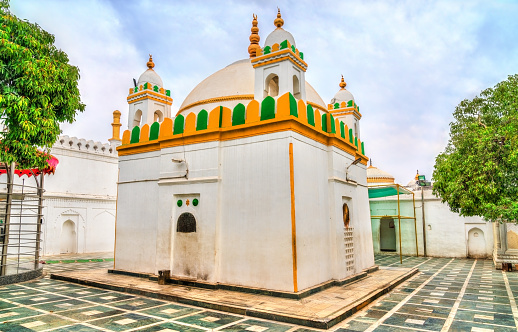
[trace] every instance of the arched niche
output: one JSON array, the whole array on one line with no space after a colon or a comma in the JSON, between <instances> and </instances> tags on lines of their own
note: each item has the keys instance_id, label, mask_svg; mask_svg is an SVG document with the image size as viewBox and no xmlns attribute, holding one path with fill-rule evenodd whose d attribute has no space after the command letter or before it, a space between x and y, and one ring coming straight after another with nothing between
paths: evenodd
<instances>
[{"instance_id":1,"label":"arched niche","mask_svg":"<svg viewBox=\"0 0 518 332\"><path fill-rule=\"evenodd\" d=\"M133 124L132 127L139 126L140 126L141 121L142 117L142 111L140 109L135 112L133 120Z\"/></svg>"},{"instance_id":2,"label":"arched niche","mask_svg":"<svg viewBox=\"0 0 518 332\"><path fill-rule=\"evenodd\" d=\"M77 241L76 224L72 220L68 219L63 223L60 238L60 253L77 253Z\"/></svg>"},{"instance_id":3,"label":"arched niche","mask_svg":"<svg viewBox=\"0 0 518 332\"><path fill-rule=\"evenodd\" d=\"M157 109L154 113L154 118L153 122L159 122L159 123L163 121L164 117L162 111L158 110Z\"/></svg>"},{"instance_id":4,"label":"arched niche","mask_svg":"<svg viewBox=\"0 0 518 332\"><path fill-rule=\"evenodd\" d=\"M299 78L295 75L293 75L293 96L297 99L301 99L301 88Z\"/></svg>"},{"instance_id":5,"label":"arched niche","mask_svg":"<svg viewBox=\"0 0 518 332\"><path fill-rule=\"evenodd\" d=\"M274 97L278 96L279 92L279 78L277 74L271 73L273 74L268 75L265 81L265 92L264 97L269 96Z\"/></svg>"},{"instance_id":6,"label":"arched niche","mask_svg":"<svg viewBox=\"0 0 518 332\"><path fill-rule=\"evenodd\" d=\"M193 214L192 214L188 212L183 212L179 217L177 223L177 232L182 233L191 233L196 232L196 219Z\"/></svg>"}]
</instances>

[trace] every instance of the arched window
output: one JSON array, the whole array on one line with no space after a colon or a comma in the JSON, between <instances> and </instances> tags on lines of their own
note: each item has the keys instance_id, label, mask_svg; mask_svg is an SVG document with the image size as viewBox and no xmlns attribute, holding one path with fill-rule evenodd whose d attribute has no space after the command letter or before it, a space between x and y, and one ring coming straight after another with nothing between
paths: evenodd
<instances>
[{"instance_id":1,"label":"arched window","mask_svg":"<svg viewBox=\"0 0 518 332\"><path fill-rule=\"evenodd\" d=\"M298 77L295 74L293 77L293 95L296 99L300 99L301 98L300 85Z\"/></svg>"},{"instance_id":2,"label":"arched window","mask_svg":"<svg viewBox=\"0 0 518 332\"><path fill-rule=\"evenodd\" d=\"M274 97L278 96L279 92L279 77L275 74L270 74L266 79L265 84L265 88L266 88L264 97L269 96Z\"/></svg>"},{"instance_id":3,"label":"arched window","mask_svg":"<svg viewBox=\"0 0 518 332\"><path fill-rule=\"evenodd\" d=\"M178 219L177 226L177 232L187 233L196 232L196 221L195 217L191 213L185 212L180 215Z\"/></svg>"},{"instance_id":4,"label":"arched window","mask_svg":"<svg viewBox=\"0 0 518 332\"><path fill-rule=\"evenodd\" d=\"M156 110L154 113L154 122L162 122L163 120L163 115L161 111L160 110Z\"/></svg>"},{"instance_id":5,"label":"arched window","mask_svg":"<svg viewBox=\"0 0 518 332\"><path fill-rule=\"evenodd\" d=\"M142 115L142 111L140 109L135 112L135 113L133 121L133 126L131 127L140 126Z\"/></svg>"},{"instance_id":6,"label":"arched window","mask_svg":"<svg viewBox=\"0 0 518 332\"><path fill-rule=\"evenodd\" d=\"M347 203L344 203L343 206L343 220L345 228L349 228L350 220L350 214L349 209Z\"/></svg>"}]
</instances>

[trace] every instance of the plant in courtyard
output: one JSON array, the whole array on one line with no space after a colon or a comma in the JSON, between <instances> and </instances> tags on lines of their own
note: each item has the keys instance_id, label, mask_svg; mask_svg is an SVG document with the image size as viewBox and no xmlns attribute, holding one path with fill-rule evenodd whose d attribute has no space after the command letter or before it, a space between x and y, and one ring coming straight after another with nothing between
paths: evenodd
<instances>
[{"instance_id":1,"label":"plant in courtyard","mask_svg":"<svg viewBox=\"0 0 518 332\"><path fill-rule=\"evenodd\" d=\"M78 87L79 69L69 64L67 54L53 46L55 37L37 25L18 18L11 13L8 0L0 0L0 117L3 129L0 133L0 161L7 163L16 162L19 168L44 167L49 156L48 152L60 133L60 122L73 122L77 111L83 111L85 106L81 101Z\"/></svg>"},{"instance_id":2,"label":"plant in courtyard","mask_svg":"<svg viewBox=\"0 0 518 332\"><path fill-rule=\"evenodd\" d=\"M456 108L453 114L455 120L450 125L450 139L444 152L437 156L433 176L435 182L433 191L441 197L443 202L447 202L451 210L463 216L480 216L489 221L518 222L518 75L512 75L492 88L482 91L480 95L471 100L463 100Z\"/></svg>"}]
</instances>

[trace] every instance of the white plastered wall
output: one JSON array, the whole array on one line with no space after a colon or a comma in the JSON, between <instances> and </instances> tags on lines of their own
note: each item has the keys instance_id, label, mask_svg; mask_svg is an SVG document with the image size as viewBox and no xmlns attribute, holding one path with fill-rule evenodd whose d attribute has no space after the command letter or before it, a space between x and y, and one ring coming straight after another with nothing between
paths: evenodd
<instances>
[{"instance_id":1,"label":"white plastered wall","mask_svg":"<svg viewBox=\"0 0 518 332\"><path fill-rule=\"evenodd\" d=\"M344 152L317 143L301 135L288 131L220 142L210 142L164 149L159 151L121 157L116 254L115 267L119 269L155 273L162 269L171 269L173 276L195 278L200 280L294 292L289 155L289 143L294 145L295 203L296 209L298 289L301 290L332 279L340 279L373 265L372 244L365 184L365 166L352 166L350 171L360 184L345 183L345 167L355 159ZM341 202L345 195L353 200L352 225L355 229L355 240L356 247L355 271L345 271L344 257L342 209ZM188 246L193 253L191 257L184 254L180 244L186 244L185 236L176 232L177 218L183 212L191 212L196 218L196 234L186 235L193 240ZM185 206L186 199L199 198L199 206ZM185 162L172 162L172 158L187 161L189 171L187 180ZM183 201L182 207L177 206L178 198ZM145 226L139 220L145 217ZM343 180L335 182L334 176ZM137 197L134 193L146 193Z\"/></svg>"},{"instance_id":2,"label":"white plastered wall","mask_svg":"<svg viewBox=\"0 0 518 332\"><path fill-rule=\"evenodd\" d=\"M433 195L430 189L424 191L426 245L427 255L437 257L468 257L468 234L471 229L476 228L480 229L483 233L486 245L486 253L489 258L492 254L493 240L492 224L484 221L481 217L463 217L451 211L446 203L441 203L440 199ZM402 225L401 229L402 251L403 255L416 255L414 220L401 220ZM397 202L393 197L371 200L371 213L378 215L397 214ZM416 203L417 235L419 255L423 255L424 251L421 191L414 191ZM379 244L380 239L379 228L379 219L372 219L372 235L375 253L380 253ZM401 196L401 215L413 216L413 210L411 196ZM396 245L396 252L399 253L399 224L396 216L395 221Z\"/></svg>"}]
</instances>

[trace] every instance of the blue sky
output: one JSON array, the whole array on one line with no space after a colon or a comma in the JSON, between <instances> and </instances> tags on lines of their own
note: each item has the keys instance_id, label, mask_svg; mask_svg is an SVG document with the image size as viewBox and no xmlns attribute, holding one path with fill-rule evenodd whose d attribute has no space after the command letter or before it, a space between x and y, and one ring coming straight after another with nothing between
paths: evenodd
<instances>
[{"instance_id":1,"label":"blue sky","mask_svg":"<svg viewBox=\"0 0 518 332\"><path fill-rule=\"evenodd\" d=\"M273 22L279 5L285 23L284 28L292 33L308 64L306 78L327 103L338 90L338 84L342 73L362 113L361 138L374 165L394 175L397 182L405 184L414 176L417 169L430 179L436 155L447 145L449 128L455 106L463 99L472 98L485 88L492 86L518 71L518 1L343 1L184 1L20 0L11 0L11 11L19 17L37 23L56 37L56 45L69 55L70 62L81 69L80 91L87 110L78 116L76 123L63 125L63 134L106 142L111 135L112 111L118 108L122 113L123 129L127 122L127 93L133 82L145 70L149 52L154 55L155 68L172 94L175 111L189 92L206 77L236 60L247 58L252 14L258 14L261 44L274 28Z\"/></svg>"}]
</instances>

